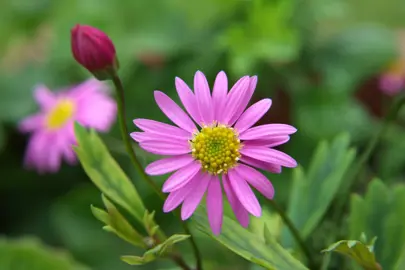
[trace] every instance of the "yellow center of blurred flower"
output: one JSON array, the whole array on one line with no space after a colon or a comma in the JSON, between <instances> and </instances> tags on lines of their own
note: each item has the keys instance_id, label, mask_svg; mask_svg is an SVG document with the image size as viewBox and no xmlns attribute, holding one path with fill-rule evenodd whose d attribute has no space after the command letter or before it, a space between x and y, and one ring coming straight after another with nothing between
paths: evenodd
<instances>
[{"instance_id":1,"label":"yellow center of blurred flower","mask_svg":"<svg viewBox=\"0 0 405 270\"><path fill-rule=\"evenodd\" d=\"M233 128L230 128L223 125L222 125L208 127L203 127L201 131L195 135L191 142L192 148L192 154L195 159L200 161L204 170L212 174L217 174L226 173L230 168L234 167L241 156L239 152L241 144L236 133Z\"/></svg>"},{"instance_id":2,"label":"yellow center of blurred flower","mask_svg":"<svg viewBox=\"0 0 405 270\"><path fill-rule=\"evenodd\" d=\"M391 64L388 69L386 73L387 73L394 76L405 76L405 61L404 59L400 59L392 63Z\"/></svg>"},{"instance_id":3,"label":"yellow center of blurred flower","mask_svg":"<svg viewBox=\"0 0 405 270\"><path fill-rule=\"evenodd\" d=\"M60 128L66 124L67 121L71 119L75 111L75 104L71 100L65 99L60 101L59 101L57 105L51 110L47 117L46 122L46 126L47 128L52 130Z\"/></svg>"}]
</instances>

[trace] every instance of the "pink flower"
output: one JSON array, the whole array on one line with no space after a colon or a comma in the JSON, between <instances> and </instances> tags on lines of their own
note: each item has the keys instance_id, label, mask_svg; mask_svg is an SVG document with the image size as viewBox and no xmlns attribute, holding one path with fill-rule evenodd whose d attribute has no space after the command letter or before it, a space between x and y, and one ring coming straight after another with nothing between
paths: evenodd
<instances>
[{"instance_id":1,"label":"pink flower","mask_svg":"<svg viewBox=\"0 0 405 270\"><path fill-rule=\"evenodd\" d=\"M110 78L118 66L115 48L112 41L105 33L98 29L87 25L76 25L71 31L71 47L73 55L77 62L83 66L96 76L99 80Z\"/></svg>"},{"instance_id":2,"label":"pink flower","mask_svg":"<svg viewBox=\"0 0 405 270\"><path fill-rule=\"evenodd\" d=\"M115 119L116 115L116 105L114 100L107 95L107 86L103 83L94 79L90 79L78 85L67 90L56 93L49 90L43 85L37 86L34 93L34 97L40 108L39 112L23 119L19 124L20 131L26 133L31 133L31 137L29 141L25 156L24 162L26 167L36 169L39 173L54 172L58 171L63 159L70 164L75 163L76 157L72 149L72 145L76 144L74 132L74 122L77 121L82 125L104 132L109 130Z\"/></svg>"},{"instance_id":3,"label":"pink flower","mask_svg":"<svg viewBox=\"0 0 405 270\"><path fill-rule=\"evenodd\" d=\"M394 62L380 78L380 87L382 91L386 94L391 96L395 95L401 91L401 90L405 85L405 60L403 59L399 59L398 61Z\"/></svg>"},{"instance_id":4,"label":"pink flower","mask_svg":"<svg viewBox=\"0 0 405 270\"><path fill-rule=\"evenodd\" d=\"M170 98L159 90L154 92L155 99L160 109L176 126L145 119L135 119L134 124L144 132L131 132L132 137L146 151L167 157L149 164L145 171L150 175L161 175L174 172L164 183L163 192L170 193L163 207L164 212L172 211L182 203L181 216L184 221L192 215L206 193L207 212L210 225L214 234L220 234L223 217L223 189L240 225L247 227L249 222L249 214L261 217L261 207L250 186L255 188L267 198L272 199L275 192L270 181L254 167L276 173L280 173L282 167L296 167L296 161L288 155L272 148L288 141L290 135L297 131L294 127L284 124L269 124L252 127L271 107L271 99L263 99L246 109L257 84L257 77L244 76L228 91L228 81L225 73L221 72L217 75L211 95L208 83L203 73L199 71L194 76L194 93L182 79L176 78L175 83L178 94L188 115Z\"/></svg>"}]
</instances>

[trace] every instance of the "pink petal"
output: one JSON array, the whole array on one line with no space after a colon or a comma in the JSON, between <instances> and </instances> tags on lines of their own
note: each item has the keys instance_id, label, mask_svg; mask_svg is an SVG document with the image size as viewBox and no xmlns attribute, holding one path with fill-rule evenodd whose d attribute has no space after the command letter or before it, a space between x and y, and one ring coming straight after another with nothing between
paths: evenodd
<instances>
[{"instance_id":1,"label":"pink petal","mask_svg":"<svg viewBox=\"0 0 405 270\"><path fill-rule=\"evenodd\" d=\"M289 141L290 137L287 135L283 136L278 136L272 137L268 139L264 139L252 140L244 141L244 145L264 146L267 147L275 147L283 144Z\"/></svg>"},{"instance_id":2,"label":"pink petal","mask_svg":"<svg viewBox=\"0 0 405 270\"><path fill-rule=\"evenodd\" d=\"M255 195L245 180L242 179L235 171L236 170L230 170L228 173L229 178L232 189L235 193L236 196L247 211L253 215L258 217L261 216L261 207Z\"/></svg>"},{"instance_id":3,"label":"pink petal","mask_svg":"<svg viewBox=\"0 0 405 270\"><path fill-rule=\"evenodd\" d=\"M191 133L174 126L164 123L152 120L146 119L136 119L132 122L140 129L146 132L154 133L155 134L159 134L163 136L168 136L186 140L188 140L192 138L192 134Z\"/></svg>"},{"instance_id":4,"label":"pink petal","mask_svg":"<svg viewBox=\"0 0 405 270\"><path fill-rule=\"evenodd\" d=\"M289 135L294 133L298 130L292 126L285 124L264 124L266 125L262 125L251 128L241 133L239 137L242 140L267 139L271 136L278 136Z\"/></svg>"},{"instance_id":5,"label":"pink petal","mask_svg":"<svg viewBox=\"0 0 405 270\"><path fill-rule=\"evenodd\" d=\"M51 92L46 86L42 85L38 85L34 90L34 97L35 99L42 109L47 110L51 108L56 103L57 99L54 93Z\"/></svg>"},{"instance_id":6,"label":"pink petal","mask_svg":"<svg viewBox=\"0 0 405 270\"><path fill-rule=\"evenodd\" d=\"M236 217L240 224L244 227L248 227L249 223L249 214L245 208L242 205L232 189L229 178L225 173L222 177L224 189L229 202L234 213Z\"/></svg>"},{"instance_id":7,"label":"pink petal","mask_svg":"<svg viewBox=\"0 0 405 270\"><path fill-rule=\"evenodd\" d=\"M222 112L226 103L226 99L228 88L228 82L226 74L224 71L220 71L215 79L212 96L214 111L214 119L220 123L224 122L222 118L223 114Z\"/></svg>"},{"instance_id":8,"label":"pink petal","mask_svg":"<svg viewBox=\"0 0 405 270\"><path fill-rule=\"evenodd\" d=\"M169 136L165 136L158 134L151 133L145 132L133 132L129 134L135 141L141 143L150 141L154 141L167 142L178 144L176 143L183 143L187 140Z\"/></svg>"},{"instance_id":9,"label":"pink petal","mask_svg":"<svg viewBox=\"0 0 405 270\"><path fill-rule=\"evenodd\" d=\"M212 105L212 101L210 93L210 89L206 78L202 72L201 71L197 71L194 77L194 88L197 104L203 123L204 123L208 125L212 124L214 119L214 114Z\"/></svg>"},{"instance_id":10,"label":"pink petal","mask_svg":"<svg viewBox=\"0 0 405 270\"><path fill-rule=\"evenodd\" d=\"M236 130L240 133L241 133L248 129L252 126L259 120L260 120L265 113L270 109L272 103L271 99L263 99L258 102L254 104L245 111L238 120L234 126Z\"/></svg>"},{"instance_id":11,"label":"pink petal","mask_svg":"<svg viewBox=\"0 0 405 270\"><path fill-rule=\"evenodd\" d=\"M394 95L401 91L402 87L404 87L405 83L405 78L401 76L397 75L393 75L388 74L384 75L380 78L380 87L384 93L385 93L389 95Z\"/></svg>"},{"instance_id":12,"label":"pink petal","mask_svg":"<svg viewBox=\"0 0 405 270\"><path fill-rule=\"evenodd\" d=\"M223 123L221 124L228 124L239 108L241 102L244 96L245 91L247 90L249 86L250 80L249 76L244 76L236 82L234 86L231 89L228 95L227 96L227 103L225 107L223 108L222 113L222 117Z\"/></svg>"},{"instance_id":13,"label":"pink petal","mask_svg":"<svg viewBox=\"0 0 405 270\"><path fill-rule=\"evenodd\" d=\"M188 184L181 188L170 193L165 202L163 206L163 211L166 213L171 211L178 207L184 200L186 197L198 184L199 179L195 176Z\"/></svg>"},{"instance_id":14,"label":"pink petal","mask_svg":"<svg viewBox=\"0 0 405 270\"><path fill-rule=\"evenodd\" d=\"M197 186L190 192L184 201L181 210L181 216L182 220L185 220L189 218L194 212L201 201L204 194L209 184L213 179L213 176L204 172L200 171L197 175L199 178L199 182Z\"/></svg>"},{"instance_id":15,"label":"pink petal","mask_svg":"<svg viewBox=\"0 0 405 270\"><path fill-rule=\"evenodd\" d=\"M273 199L274 193L274 188L270 181L263 174L252 168L248 166L243 164L239 164L235 169L236 172L245 180L251 185L255 188L267 198L269 199Z\"/></svg>"},{"instance_id":16,"label":"pink petal","mask_svg":"<svg viewBox=\"0 0 405 270\"><path fill-rule=\"evenodd\" d=\"M195 132L197 129L195 125L189 117L172 99L162 92L160 91L155 91L154 94L156 103L157 103L159 107L166 116L174 123L181 128L191 133Z\"/></svg>"},{"instance_id":17,"label":"pink petal","mask_svg":"<svg viewBox=\"0 0 405 270\"><path fill-rule=\"evenodd\" d=\"M193 118L196 123L201 123L201 118L200 113L197 106L197 101L192 91L185 82L181 79L177 77L175 79L175 83L176 89L181 101L189 115Z\"/></svg>"},{"instance_id":18,"label":"pink petal","mask_svg":"<svg viewBox=\"0 0 405 270\"><path fill-rule=\"evenodd\" d=\"M257 83L257 76L252 76L254 77L250 77L250 81L249 86L247 89L243 94L243 96L241 100L237 110L233 116L232 117L228 124L231 125L232 125L235 123L246 108L255 90Z\"/></svg>"},{"instance_id":19,"label":"pink petal","mask_svg":"<svg viewBox=\"0 0 405 270\"><path fill-rule=\"evenodd\" d=\"M151 163L146 167L145 172L150 175L161 175L175 171L186 166L192 162L194 160L192 156L188 154L177 156L162 159L155 161Z\"/></svg>"},{"instance_id":20,"label":"pink petal","mask_svg":"<svg viewBox=\"0 0 405 270\"><path fill-rule=\"evenodd\" d=\"M163 186L162 191L166 193L174 191L184 186L198 173L201 168L201 164L199 162L195 161L194 162L180 169L171 175L165 182Z\"/></svg>"},{"instance_id":21,"label":"pink petal","mask_svg":"<svg viewBox=\"0 0 405 270\"><path fill-rule=\"evenodd\" d=\"M274 164L255 159L245 156L242 155L240 161L252 166L261 169L274 173L281 173L282 169L283 168L279 165Z\"/></svg>"},{"instance_id":22,"label":"pink petal","mask_svg":"<svg viewBox=\"0 0 405 270\"><path fill-rule=\"evenodd\" d=\"M293 158L286 154L280 151L274 149L268 148L261 146L256 146L244 145L242 149L240 151L242 154L255 159L279 165L286 167L293 168L297 166L297 163Z\"/></svg>"},{"instance_id":23,"label":"pink petal","mask_svg":"<svg viewBox=\"0 0 405 270\"><path fill-rule=\"evenodd\" d=\"M191 150L191 149L187 142L174 144L169 142L161 141L147 141L139 144L140 147L149 152L154 154L161 155L179 155L186 154L192 151Z\"/></svg>"},{"instance_id":24,"label":"pink petal","mask_svg":"<svg viewBox=\"0 0 405 270\"><path fill-rule=\"evenodd\" d=\"M215 235L219 235L221 231L222 224L223 218L223 208L222 191L219 179L218 177L213 177L210 182L207 193L207 202L206 200L207 208L207 213L210 226L212 230Z\"/></svg>"},{"instance_id":25,"label":"pink petal","mask_svg":"<svg viewBox=\"0 0 405 270\"><path fill-rule=\"evenodd\" d=\"M43 127L44 116L41 114L34 114L23 119L18 125L18 129L22 132L26 133L27 132L31 132L39 129Z\"/></svg>"}]
</instances>

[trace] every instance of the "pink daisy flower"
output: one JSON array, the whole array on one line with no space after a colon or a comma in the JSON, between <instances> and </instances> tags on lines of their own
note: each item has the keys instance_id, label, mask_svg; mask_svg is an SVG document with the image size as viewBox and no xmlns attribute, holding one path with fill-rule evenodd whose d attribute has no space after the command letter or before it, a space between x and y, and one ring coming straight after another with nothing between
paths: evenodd
<instances>
[{"instance_id":1,"label":"pink daisy flower","mask_svg":"<svg viewBox=\"0 0 405 270\"><path fill-rule=\"evenodd\" d=\"M205 194L209 222L214 234L220 234L223 217L223 189L239 223L246 228L249 222L249 214L261 217L261 207L250 186L255 188L267 198L272 199L275 192L270 181L254 167L276 173L280 173L282 167L296 167L296 161L286 154L272 148L289 141L289 135L297 132L294 127L284 124L269 124L252 127L271 107L271 99L263 99L246 109L257 85L257 77L244 76L228 91L228 81L225 73L221 72L217 75L211 95L208 83L203 73L199 71L194 76L194 93L180 77L175 79L176 90L187 112L186 114L171 98L159 91L154 92L155 99L160 109L176 126L145 119L135 119L134 124L144 132L131 132L132 137L146 151L167 157L147 165L146 172L150 175L161 175L174 172L164 183L163 192L170 193L164 204L163 212L169 212L181 205L181 218L186 221L193 213Z\"/></svg>"},{"instance_id":2,"label":"pink daisy flower","mask_svg":"<svg viewBox=\"0 0 405 270\"><path fill-rule=\"evenodd\" d=\"M114 100L107 95L108 88L107 85L95 79L90 79L82 83L69 89L58 92L52 92L42 85L36 87L34 93L34 97L40 108L39 112L23 119L19 124L19 131L32 134L27 147L24 162L26 167L36 169L39 173L54 172L58 171L63 159L70 164L74 164L77 159L72 149L72 145L76 144L74 132L74 122L77 121L84 126L104 132L109 130L115 119L116 115L116 105Z\"/></svg>"},{"instance_id":3,"label":"pink daisy flower","mask_svg":"<svg viewBox=\"0 0 405 270\"><path fill-rule=\"evenodd\" d=\"M380 78L380 87L383 92L388 95L392 96L398 94L405 85L405 60L403 59L399 59L391 65L388 69Z\"/></svg>"}]
</instances>

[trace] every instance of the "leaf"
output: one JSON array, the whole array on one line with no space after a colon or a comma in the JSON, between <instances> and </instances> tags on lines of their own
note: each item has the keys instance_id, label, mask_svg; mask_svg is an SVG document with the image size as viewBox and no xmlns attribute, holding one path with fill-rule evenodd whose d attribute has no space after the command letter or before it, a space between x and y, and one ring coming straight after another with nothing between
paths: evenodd
<instances>
[{"instance_id":1,"label":"leaf","mask_svg":"<svg viewBox=\"0 0 405 270\"><path fill-rule=\"evenodd\" d=\"M0 239L0 269L5 270L44 270L48 269L57 270L84 270L90 269L74 261L72 257L67 253L47 247L34 238L24 238L15 240L4 239Z\"/></svg>"},{"instance_id":2,"label":"leaf","mask_svg":"<svg viewBox=\"0 0 405 270\"><path fill-rule=\"evenodd\" d=\"M121 259L122 260L127 263L131 265L140 265L148 263L153 261L158 257L164 256L166 251L172 247L175 243L185 240L190 237L187 235L176 234L174 235L173 235L167 239L162 243L145 252L143 256L142 257L138 256L122 256Z\"/></svg>"},{"instance_id":3,"label":"leaf","mask_svg":"<svg viewBox=\"0 0 405 270\"><path fill-rule=\"evenodd\" d=\"M377 262L375 256L373 252L375 238L369 246L359 241L353 240L343 240L333 244L322 252L333 252L331 251L337 252L349 257L354 260L366 270L381 270L381 268Z\"/></svg>"},{"instance_id":4,"label":"leaf","mask_svg":"<svg viewBox=\"0 0 405 270\"><path fill-rule=\"evenodd\" d=\"M146 210L138 193L133 185L118 164L111 156L108 150L94 130L86 131L87 130L76 123L75 126L75 134L79 145L75 147L75 151L86 173L96 186L113 201L125 209L135 217L138 221L142 222L144 212Z\"/></svg>"},{"instance_id":5,"label":"leaf","mask_svg":"<svg viewBox=\"0 0 405 270\"><path fill-rule=\"evenodd\" d=\"M388 188L381 180L375 179L369 183L364 199L358 195L352 195L349 218L349 227L350 237L354 237L364 232L368 235L377 235L379 238L375 246L375 252L377 260L381 265L383 269L394 269L395 264L400 264L402 253L405 248L405 213L403 210L405 207L405 185L401 184Z\"/></svg>"},{"instance_id":6,"label":"leaf","mask_svg":"<svg viewBox=\"0 0 405 270\"><path fill-rule=\"evenodd\" d=\"M108 213L104 211L93 206L91 208L93 215L102 222L108 226L102 227L107 231L112 232L122 239L134 245L134 246L138 246L143 248L147 248L147 247L144 241L144 237L134 229L126 219L122 216L114 205L103 195L103 201L108 212Z\"/></svg>"},{"instance_id":7,"label":"leaf","mask_svg":"<svg viewBox=\"0 0 405 270\"><path fill-rule=\"evenodd\" d=\"M213 235L209 226L208 223L207 217L203 210L203 207L199 207L193 216L193 221L197 228L235 253L244 258L267 269L286 270L296 270L307 269L286 250L281 247L274 239L269 237L265 240L240 226L237 222L225 216L224 217L222 231L220 235L218 236Z\"/></svg>"},{"instance_id":8,"label":"leaf","mask_svg":"<svg viewBox=\"0 0 405 270\"><path fill-rule=\"evenodd\" d=\"M153 211L150 213L146 210L144 214L143 223L150 237L153 237L159 228L159 226L154 223L154 218L155 212Z\"/></svg>"},{"instance_id":9,"label":"leaf","mask_svg":"<svg viewBox=\"0 0 405 270\"><path fill-rule=\"evenodd\" d=\"M305 174L303 169L299 167L293 171L293 183L287 213L297 228L301 233L302 238L306 239L313 231L321 220L338 191L344 179L345 174L353 160L355 155L355 150L349 148L349 136L346 134L341 134L330 143L324 141L320 142L312 158L307 174ZM294 241L289 231L285 227L282 234L282 243L288 247L293 247Z\"/></svg>"}]
</instances>

